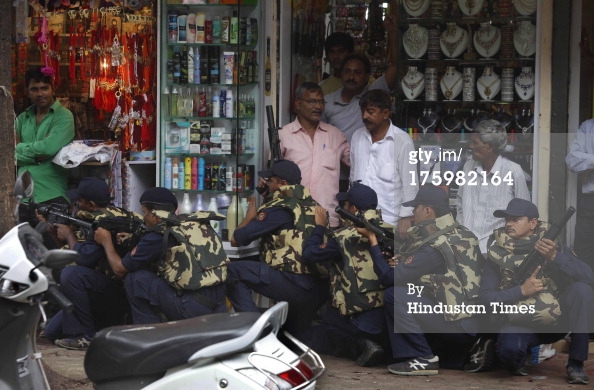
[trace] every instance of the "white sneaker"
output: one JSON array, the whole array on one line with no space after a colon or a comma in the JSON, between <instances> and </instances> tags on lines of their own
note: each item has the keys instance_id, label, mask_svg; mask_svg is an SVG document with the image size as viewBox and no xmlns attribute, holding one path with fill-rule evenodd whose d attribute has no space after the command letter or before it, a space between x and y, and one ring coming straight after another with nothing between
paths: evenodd
<instances>
[{"instance_id":1,"label":"white sneaker","mask_svg":"<svg viewBox=\"0 0 594 390\"><path fill-rule=\"evenodd\" d=\"M540 344L542 345L535 346L530 349L530 356L529 363L535 365L541 363L546 360L556 355L556 349L552 348L552 344Z\"/></svg>"}]
</instances>

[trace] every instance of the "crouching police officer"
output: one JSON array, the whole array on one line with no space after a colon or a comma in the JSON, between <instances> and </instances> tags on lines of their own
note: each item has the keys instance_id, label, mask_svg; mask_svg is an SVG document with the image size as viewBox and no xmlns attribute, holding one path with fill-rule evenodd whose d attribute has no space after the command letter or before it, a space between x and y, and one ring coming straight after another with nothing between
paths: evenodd
<instances>
[{"instance_id":1,"label":"crouching police officer","mask_svg":"<svg viewBox=\"0 0 594 390\"><path fill-rule=\"evenodd\" d=\"M403 361L388 366L390 373L401 375L437 375L440 364L438 345L444 345L441 352L442 364L446 363L449 368L462 368L469 348L475 340L475 335L479 328L479 322L474 310L461 310L476 307L480 283L480 270L484 261L480 252L478 238L464 226L457 224L450 213L448 196L443 189L430 185L421 187L414 200L402 203L406 207L414 207L414 226L407 231L414 241L406 253L395 256L398 263L393 269L384 261L378 261L373 258L376 271L385 285L394 284L384 292L384 301L393 357ZM432 338L428 340L427 333L442 333ZM411 284L416 293L410 294Z\"/></svg>"},{"instance_id":2,"label":"crouching police officer","mask_svg":"<svg viewBox=\"0 0 594 390\"><path fill-rule=\"evenodd\" d=\"M238 226L231 239L231 246L247 245L260 237L260 262L243 260L229 263L228 270L227 296L236 311L259 311L252 298L252 291L277 301L287 301L290 306L285 328L296 336L309 327L317 310L327 298L327 283L312 273L302 259L302 248L304 240L310 235L314 227L314 209L317 204L312 198L308 189L300 185L301 171L296 164L288 160L279 160L269 170L259 171L258 175L266 179L270 199L257 210L254 199L250 199L245 218Z\"/></svg>"},{"instance_id":3,"label":"crouching police officer","mask_svg":"<svg viewBox=\"0 0 594 390\"><path fill-rule=\"evenodd\" d=\"M154 187L145 191L140 198L141 209L147 229L146 233L141 236L136 246L122 258L115 251L108 231L99 227L95 233L95 240L104 247L112 270L117 276L124 277L126 293L131 306L134 325L161 322L160 312L170 321L190 318L212 313L226 312L224 279L212 285L193 290L186 290L172 286L172 268L163 263L171 259L164 252L172 253L169 249L178 244L174 239L164 242L164 234L169 234L168 228L180 222L175 214L178 204L174 194L166 188ZM211 235L205 238L202 245L220 249L213 256L223 256L221 262L226 263L227 258L222 249L222 242L213 230ZM201 279L201 267L195 266L188 269L177 270L177 275L191 272L191 278ZM211 226L206 221L205 225ZM168 249L164 249L165 244Z\"/></svg>"},{"instance_id":4,"label":"crouching police officer","mask_svg":"<svg viewBox=\"0 0 594 390\"><path fill-rule=\"evenodd\" d=\"M495 230L489 239L488 260L482 272L480 299L485 305L489 305L504 319L495 348L498 358L513 375L528 375L525 365L530 348L537 345L557 341L571 330L571 340L567 365L567 375L569 384L588 384L589 379L582 366L588 357L589 332L592 332L594 300L593 288L594 276L590 267L571 253L569 249L543 237L549 227L547 223L540 221L537 207L531 201L515 198L508 203L507 209L494 211L493 215L498 218L505 218L505 226ZM545 263L521 284L514 282L514 274L518 267L533 249L545 258ZM512 308L524 306L533 310L513 310Z\"/></svg>"},{"instance_id":5,"label":"crouching police officer","mask_svg":"<svg viewBox=\"0 0 594 390\"><path fill-rule=\"evenodd\" d=\"M76 264L64 268L59 276L62 292L74 304L74 309L71 313L61 310L55 315L45 328L45 337L62 348L82 350L87 348L96 331L104 327L123 324L130 311L121 279L114 276L109 266L104 249L93 240L92 234L80 242L70 225L55 223L57 238L64 241L69 248L79 253ZM110 192L106 182L98 178L84 176L76 189L67 191L67 195L72 201L76 201L79 209L76 217L88 223L102 219L133 219L137 217L124 210L110 205ZM138 216L137 223L141 223Z\"/></svg>"},{"instance_id":6,"label":"crouching police officer","mask_svg":"<svg viewBox=\"0 0 594 390\"><path fill-rule=\"evenodd\" d=\"M321 325L312 328L310 341L312 348L323 352L355 359L360 366L374 366L382 360L385 351L380 342L387 339L383 306L383 294L384 290L373 268L372 257L385 262L385 257L376 240L373 244L359 233L354 225L348 221L343 220L346 226L333 232L326 241L329 232L327 228L327 212L320 206L316 206L315 220L316 225L312 234L304 243L303 257L305 261L326 266L330 276L332 306L323 314ZM336 194L337 199L344 202L344 209L354 214L362 212L366 219L381 220L381 212L377 209L377 193L366 185L355 182L348 191ZM393 230L393 226L382 223L382 228Z\"/></svg>"}]
</instances>

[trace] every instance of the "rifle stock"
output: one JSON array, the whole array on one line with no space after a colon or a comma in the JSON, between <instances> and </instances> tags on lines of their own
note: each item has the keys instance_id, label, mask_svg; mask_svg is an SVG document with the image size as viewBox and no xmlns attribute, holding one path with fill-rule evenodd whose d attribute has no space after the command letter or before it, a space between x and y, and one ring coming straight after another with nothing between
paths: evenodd
<instances>
[{"instance_id":1,"label":"rifle stock","mask_svg":"<svg viewBox=\"0 0 594 390\"><path fill-rule=\"evenodd\" d=\"M343 218L349 220L356 226L362 228L366 228L375 234L378 240L378 242L383 252L387 252L393 255L402 245L401 241L396 242L396 236L393 231L390 231L375 224L375 220L370 221L365 218L362 214L356 215L341 207L342 206L336 206L335 211Z\"/></svg>"},{"instance_id":2,"label":"rifle stock","mask_svg":"<svg viewBox=\"0 0 594 390\"><path fill-rule=\"evenodd\" d=\"M533 248L516 270L514 274L514 279L519 285L523 284L525 280L531 276L538 266L544 264L545 258ZM557 238L568 221L575 212L575 208L570 206L560 221L556 224L552 223L550 228L545 233L542 238L549 239L553 241Z\"/></svg>"}]
</instances>

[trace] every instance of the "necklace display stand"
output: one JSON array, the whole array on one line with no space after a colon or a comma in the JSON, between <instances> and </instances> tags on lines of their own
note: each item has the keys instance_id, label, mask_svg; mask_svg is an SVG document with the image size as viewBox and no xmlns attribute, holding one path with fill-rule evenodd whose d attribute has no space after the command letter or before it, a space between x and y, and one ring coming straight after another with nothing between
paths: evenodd
<instances>
[{"instance_id":1,"label":"necklace display stand","mask_svg":"<svg viewBox=\"0 0 594 390\"><path fill-rule=\"evenodd\" d=\"M443 118L441 124L443 129L445 133L455 133L460 132L463 122L462 118L456 114L456 110L448 109L447 114Z\"/></svg>"},{"instance_id":2,"label":"necklace display stand","mask_svg":"<svg viewBox=\"0 0 594 390\"><path fill-rule=\"evenodd\" d=\"M442 51L446 57L451 58L456 58L461 55L466 48L469 40L468 33L463 29L455 24L456 23L448 23L446 28L443 32L440 37L440 46Z\"/></svg>"},{"instance_id":3,"label":"necklace display stand","mask_svg":"<svg viewBox=\"0 0 594 390\"><path fill-rule=\"evenodd\" d=\"M433 133L439 117L437 113L433 111L429 108L423 110L423 115L418 118L417 122L421 130L422 134Z\"/></svg>"},{"instance_id":4,"label":"necklace display stand","mask_svg":"<svg viewBox=\"0 0 594 390\"><path fill-rule=\"evenodd\" d=\"M426 12L430 4L430 0L402 0L403 7L409 16L414 17L419 17Z\"/></svg>"},{"instance_id":5,"label":"necklace display stand","mask_svg":"<svg viewBox=\"0 0 594 390\"><path fill-rule=\"evenodd\" d=\"M452 66L448 66L444 75L441 80L440 84L441 90L446 100L454 100L462 92L463 84L463 75L459 72Z\"/></svg>"},{"instance_id":6,"label":"necklace display stand","mask_svg":"<svg viewBox=\"0 0 594 390\"><path fill-rule=\"evenodd\" d=\"M419 72L417 68L410 66L407 73L402 80L401 83L402 88L407 100L415 100L421 94L424 89L425 85L425 78L423 73Z\"/></svg>"},{"instance_id":7,"label":"necklace display stand","mask_svg":"<svg viewBox=\"0 0 594 390\"><path fill-rule=\"evenodd\" d=\"M482 75L477 81L477 89L480 95L484 101L490 101L494 100L494 97L499 93L501 85L499 76L494 72L492 67L485 67L484 71Z\"/></svg>"},{"instance_id":8,"label":"necklace display stand","mask_svg":"<svg viewBox=\"0 0 594 390\"><path fill-rule=\"evenodd\" d=\"M515 120L516 127L517 133L526 134L533 133L534 121L534 117L531 113L530 109L526 110L522 110L522 115L516 115Z\"/></svg>"},{"instance_id":9,"label":"necklace display stand","mask_svg":"<svg viewBox=\"0 0 594 390\"><path fill-rule=\"evenodd\" d=\"M518 13L519 14L523 16L527 16L531 15L535 13L537 9L537 0L513 0L513 4L515 8Z\"/></svg>"},{"instance_id":10,"label":"necklace display stand","mask_svg":"<svg viewBox=\"0 0 594 390\"><path fill-rule=\"evenodd\" d=\"M473 16L479 13L483 6L484 0L458 0L458 5L463 14L467 16Z\"/></svg>"},{"instance_id":11,"label":"necklace display stand","mask_svg":"<svg viewBox=\"0 0 594 390\"><path fill-rule=\"evenodd\" d=\"M489 118L486 113L485 113L479 109L476 110L476 112L473 108L471 111L471 115L464 120L464 127L467 132L473 132L477 124L485 120L489 119Z\"/></svg>"},{"instance_id":12,"label":"necklace display stand","mask_svg":"<svg viewBox=\"0 0 594 390\"><path fill-rule=\"evenodd\" d=\"M521 21L518 28L513 35L513 40L516 51L521 57L528 57L534 55L536 51L536 27L529 21Z\"/></svg>"},{"instance_id":13,"label":"necklace display stand","mask_svg":"<svg viewBox=\"0 0 594 390\"><path fill-rule=\"evenodd\" d=\"M413 59L417 59L422 57L427 52L428 46L428 30L424 27L420 26L417 24L410 24L409 28L403 35L403 46L408 56Z\"/></svg>"},{"instance_id":14,"label":"necklace display stand","mask_svg":"<svg viewBox=\"0 0 594 390\"><path fill-rule=\"evenodd\" d=\"M516 77L514 86L517 94L520 100L529 100L533 99L535 91L535 76L533 72L531 67L523 67L521 73Z\"/></svg>"},{"instance_id":15,"label":"necklace display stand","mask_svg":"<svg viewBox=\"0 0 594 390\"><path fill-rule=\"evenodd\" d=\"M488 22L482 22L479 28L474 34L473 39L474 46L478 54L484 58L489 59L499 51L501 44L501 33L499 29Z\"/></svg>"}]
</instances>

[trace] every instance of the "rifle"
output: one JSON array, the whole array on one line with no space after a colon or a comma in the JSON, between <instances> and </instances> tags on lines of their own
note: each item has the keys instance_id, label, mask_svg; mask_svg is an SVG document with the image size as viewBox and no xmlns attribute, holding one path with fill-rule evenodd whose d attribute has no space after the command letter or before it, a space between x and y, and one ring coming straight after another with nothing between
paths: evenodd
<instances>
[{"instance_id":1,"label":"rifle","mask_svg":"<svg viewBox=\"0 0 594 390\"><path fill-rule=\"evenodd\" d=\"M526 279L530 277L537 267L543 265L545 261L544 257L533 248L531 251L517 268L514 275L514 279L519 285L523 284ZM555 240L559 235L566 224L575 212L575 208L570 206L558 224L552 223L550 228L545 232L542 238L545 239Z\"/></svg>"},{"instance_id":2,"label":"rifle","mask_svg":"<svg viewBox=\"0 0 594 390\"><path fill-rule=\"evenodd\" d=\"M280 129L276 124L272 107L271 105L266 105L266 112L268 127L268 134L270 145L271 154L274 162L275 162L281 159L280 140L278 134L278 130Z\"/></svg>"},{"instance_id":3,"label":"rifle","mask_svg":"<svg viewBox=\"0 0 594 390\"><path fill-rule=\"evenodd\" d=\"M278 134L278 130L280 129L276 124L274 117L273 109L271 105L266 105L266 112L268 127L268 136L270 145L270 149L272 160L268 159L267 168L268 168L283 157L281 157L280 140ZM257 187L256 189L259 193L263 195L267 191L267 187Z\"/></svg>"},{"instance_id":4,"label":"rifle","mask_svg":"<svg viewBox=\"0 0 594 390\"><path fill-rule=\"evenodd\" d=\"M362 228L366 228L375 234L378 240L381 250L391 256L405 244L396 238L396 236L393 230L387 229L379 225L379 221L376 219L367 220L362 213L356 215L341 207L342 206L336 206L335 211L343 218L349 220L356 226Z\"/></svg>"},{"instance_id":5,"label":"rifle","mask_svg":"<svg viewBox=\"0 0 594 390\"><path fill-rule=\"evenodd\" d=\"M131 214L126 217L111 217L101 218L95 221L86 221L72 216L65 213L63 207L52 204L49 206L35 206L38 212L46 218L52 223L69 224L73 224L79 227L86 237L91 237L96 229L103 228L110 231L114 247L121 257L135 246L141 233L141 227L142 223ZM117 233L131 233L133 238L125 240L121 243L117 243Z\"/></svg>"}]
</instances>

